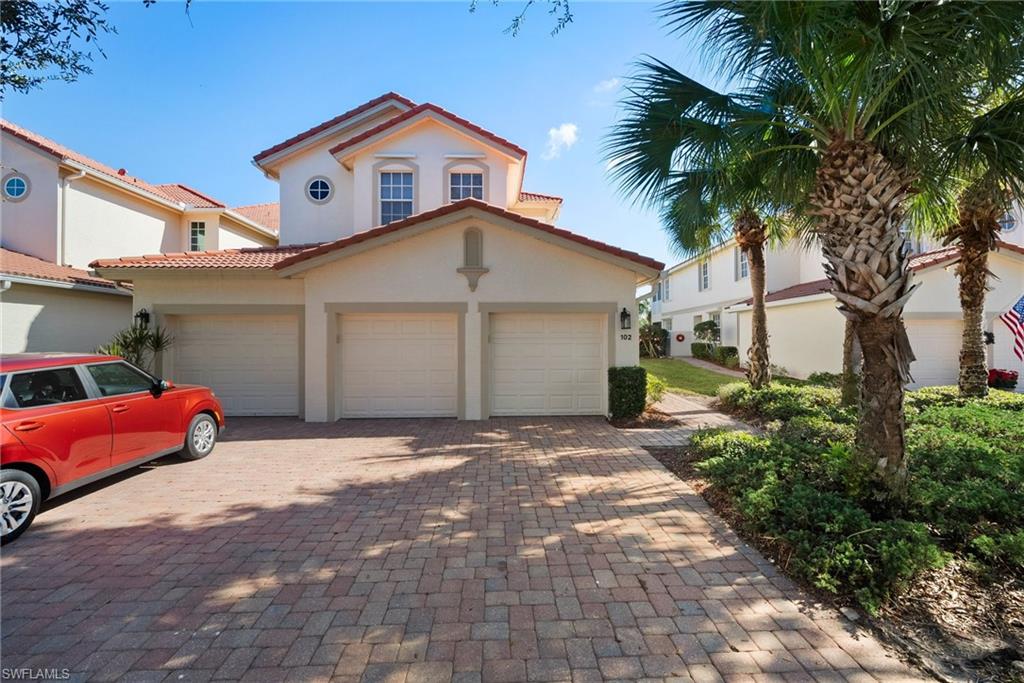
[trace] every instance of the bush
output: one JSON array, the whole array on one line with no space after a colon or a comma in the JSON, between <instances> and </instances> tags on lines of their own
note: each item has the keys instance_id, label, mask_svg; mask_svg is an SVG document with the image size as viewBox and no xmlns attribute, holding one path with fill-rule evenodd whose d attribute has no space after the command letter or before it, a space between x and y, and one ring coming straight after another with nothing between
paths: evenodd
<instances>
[{"instance_id":1,"label":"bush","mask_svg":"<svg viewBox=\"0 0 1024 683\"><path fill-rule=\"evenodd\" d=\"M647 372L643 367L637 366L613 367L608 369L609 387L609 408L612 419L626 419L638 417L645 410L647 393Z\"/></svg>"},{"instance_id":2,"label":"bush","mask_svg":"<svg viewBox=\"0 0 1024 683\"><path fill-rule=\"evenodd\" d=\"M840 373L825 372L813 372L807 378L807 383L812 385L836 388L841 388L842 376Z\"/></svg>"},{"instance_id":3,"label":"bush","mask_svg":"<svg viewBox=\"0 0 1024 683\"><path fill-rule=\"evenodd\" d=\"M731 346L716 346L713 352L715 361L728 367L738 367L739 363L739 355L737 347Z\"/></svg>"},{"instance_id":4,"label":"bush","mask_svg":"<svg viewBox=\"0 0 1024 683\"><path fill-rule=\"evenodd\" d=\"M691 352L694 357L710 361L714 359L713 352L713 345L705 342L693 342L691 345Z\"/></svg>"},{"instance_id":5,"label":"bush","mask_svg":"<svg viewBox=\"0 0 1024 683\"><path fill-rule=\"evenodd\" d=\"M661 378L651 374L647 374L646 385L646 399L647 405L652 405L661 400L667 389L667 383Z\"/></svg>"},{"instance_id":6,"label":"bush","mask_svg":"<svg viewBox=\"0 0 1024 683\"><path fill-rule=\"evenodd\" d=\"M821 416L845 423L853 421L853 416L840 406L840 398L838 390L819 387L791 385L777 383L762 389L754 389L747 383L737 383L721 387L719 394L720 402L725 409L761 420L786 420L801 416Z\"/></svg>"}]
</instances>

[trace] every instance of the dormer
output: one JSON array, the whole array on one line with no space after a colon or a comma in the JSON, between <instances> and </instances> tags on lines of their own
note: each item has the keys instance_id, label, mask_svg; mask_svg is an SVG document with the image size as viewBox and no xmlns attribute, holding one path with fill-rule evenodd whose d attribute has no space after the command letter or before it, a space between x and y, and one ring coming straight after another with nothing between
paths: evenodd
<instances>
[{"instance_id":1,"label":"dormer","mask_svg":"<svg viewBox=\"0 0 1024 683\"><path fill-rule=\"evenodd\" d=\"M462 199L472 198L543 221L554 222L561 202L557 197L521 192L527 154L525 150L506 139L431 103L417 104L391 92L258 154L253 161L270 177L279 179L282 243L301 243L333 240L422 213Z\"/></svg>"}]
</instances>

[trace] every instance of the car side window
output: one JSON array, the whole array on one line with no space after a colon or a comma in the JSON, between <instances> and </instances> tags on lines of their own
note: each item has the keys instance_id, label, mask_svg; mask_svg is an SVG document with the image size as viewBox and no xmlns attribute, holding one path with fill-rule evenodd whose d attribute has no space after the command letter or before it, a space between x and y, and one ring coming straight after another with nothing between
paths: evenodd
<instances>
[{"instance_id":1,"label":"car side window","mask_svg":"<svg viewBox=\"0 0 1024 683\"><path fill-rule=\"evenodd\" d=\"M138 370L124 363L117 362L97 365L88 365L87 369L103 396L111 396L144 391L149 391L153 385L152 378Z\"/></svg>"},{"instance_id":2,"label":"car side window","mask_svg":"<svg viewBox=\"0 0 1024 683\"><path fill-rule=\"evenodd\" d=\"M83 400L88 397L74 368L55 368L16 374L10 380L10 394L16 407L25 408L64 403Z\"/></svg>"}]
</instances>

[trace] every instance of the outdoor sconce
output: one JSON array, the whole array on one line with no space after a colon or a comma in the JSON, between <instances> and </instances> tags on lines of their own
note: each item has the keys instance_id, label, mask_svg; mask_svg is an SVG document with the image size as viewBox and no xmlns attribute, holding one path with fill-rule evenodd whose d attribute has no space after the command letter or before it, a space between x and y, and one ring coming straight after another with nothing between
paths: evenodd
<instances>
[{"instance_id":1,"label":"outdoor sconce","mask_svg":"<svg viewBox=\"0 0 1024 683\"><path fill-rule=\"evenodd\" d=\"M984 339L985 339L984 343L987 345L991 345L995 344L995 336L993 332L989 332L985 331L984 334Z\"/></svg>"},{"instance_id":2,"label":"outdoor sconce","mask_svg":"<svg viewBox=\"0 0 1024 683\"><path fill-rule=\"evenodd\" d=\"M620 314L620 325L622 330L631 330L631 315L629 311L624 307Z\"/></svg>"},{"instance_id":3,"label":"outdoor sconce","mask_svg":"<svg viewBox=\"0 0 1024 683\"><path fill-rule=\"evenodd\" d=\"M148 327L150 320L150 314L145 308L141 308L134 316L137 323L144 327Z\"/></svg>"}]
</instances>

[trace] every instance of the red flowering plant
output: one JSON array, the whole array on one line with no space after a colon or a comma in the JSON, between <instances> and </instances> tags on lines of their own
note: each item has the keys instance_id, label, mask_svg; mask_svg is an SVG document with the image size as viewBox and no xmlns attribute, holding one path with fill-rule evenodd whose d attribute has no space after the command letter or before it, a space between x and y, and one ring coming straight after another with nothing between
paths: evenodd
<instances>
[{"instance_id":1,"label":"red flowering plant","mask_svg":"<svg viewBox=\"0 0 1024 683\"><path fill-rule=\"evenodd\" d=\"M1018 372L1013 370L995 369L989 369L988 378L988 386L994 388L1012 391L1016 388L1018 381Z\"/></svg>"}]
</instances>

